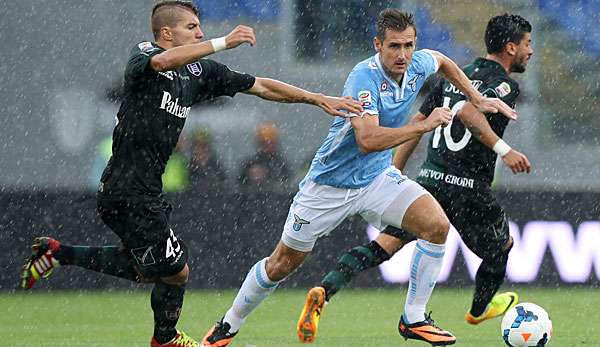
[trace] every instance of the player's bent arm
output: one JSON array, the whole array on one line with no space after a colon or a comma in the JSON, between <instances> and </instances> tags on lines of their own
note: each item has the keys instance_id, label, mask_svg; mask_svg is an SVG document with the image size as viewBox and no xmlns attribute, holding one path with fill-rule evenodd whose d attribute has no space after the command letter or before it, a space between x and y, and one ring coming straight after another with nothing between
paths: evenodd
<instances>
[{"instance_id":1,"label":"player's bent arm","mask_svg":"<svg viewBox=\"0 0 600 347\"><path fill-rule=\"evenodd\" d=\"M399 128L393 128L381 127L379 124L379 116L366 113L364 116L351 118L351 122L355 132L356 141L360 151L365 154L373 152L380 151L395 147L401 144L419 137L429 130L423 122L413 123L408 124Z\"/></svg>"},{"instance_id":2,"label":"player's bent arm","mask_svg":"<svg viewBox=\"0 0 600 347\"><path fill-rule=\"evenodd\" d=\"M393 165L400 170L404 170L406 163L416 147L420 141L423 135L420 135L412 139L401 144L397 148L393 160ZM420 112L419 112L413 116L410 122L412 124L424 121L426 118L426 116Z\"/></svg>"},{"instance_id":3,"label":"player's bent arm","mask_svg":"<svg viewBox=\"0 0 600 347\"><path fill-rule=\"evenodd\" d=\"M169 49L152 57L150 63L151 68L156 71L166 71L175 69L190 63L194 62L215 52L213 45L210 41L206 41L200 43L185 45Z\"/></svg>"},{"instance_id":4,"label":"player's bent arm","mask_svg":"<svg viewBox=\"0 0 600 347\"><path fill-rule=\"evenodd\" d=\"M493 130L484 115L477 110L471 103L467 102L460 110L457 115L475 138L480 142L490 149L493 149L494 145L501 139Z\"/></svg>"},{"instance_id":5,"label":"player's bent arm","mask_svg":"<svg viewBox=\"0 0 600 347\"><path fill-rule=\"evenodd\" d=\"M477 110L471 103L465 103L457 115L475 138L487 147L491 149L499 155L503 161L512 171L515 174L522 172L531 173L531 165L527 157L523 154L513 149L500 138L493 130L484 115Z\"/></svg>"},{"instance_id":6,"label":"player's bent arm","mask_svg":"<svg viewBox=\"0 0 600 347\"><path fill-rule=\"evenodd\" d=\"M441 53L436 51L430 51L431 53L437 61L439 68L438 70L442 75L446 79L459 89L468 99L476 103L480 100L484 98L481 93L474 88L469 79L455 62Z\"/></svg>"},{"instance_id":7,"label":"player's bent arm","mask_svg":"<svg viewBox=\"0 0 600 347\"><path fill-rule=\"evenodd\" d=\"M198 43L174 47L152 57L150 64L155 71L166 71L174 69L196 61L211 54L222 50L234 48L244 43L247 43L253 46L256 42L255 34L252 28L244 25L239 25L226 36Z\"/></svg>"},{"instance_id":8,"label":"player's bent arm","mask_svg":"<svg viewBox=\"0 0 600 347\"><path fill-rule=\"evenodd\" d=\"M515 111L500 99L484 97L477 89L475 89L468 78L460 68L450 59L444 55L436 51L430 51L438 63L440 73L449 81L460 90L479 111L486 113L500 113L512 120L517 120L517 115Z\"/></svg>"},{"instance_id":9,"label":"player's bent arm","mask_svg":"<svg viewBox=\"0 0 600 347\"><path fill-rule=\"evenodd\" d=\"M360 114L363 110L361 104L350 98L339 98L326 96L322 94L310 92L305 90L277 80L257 77L253 86L243 93L255 95L267 100L285 103L303 103L315 105L321 108L331 115L344 117L351 113ZM340 111L345 109L348 113Z\"/></svg>"}]
</instances>

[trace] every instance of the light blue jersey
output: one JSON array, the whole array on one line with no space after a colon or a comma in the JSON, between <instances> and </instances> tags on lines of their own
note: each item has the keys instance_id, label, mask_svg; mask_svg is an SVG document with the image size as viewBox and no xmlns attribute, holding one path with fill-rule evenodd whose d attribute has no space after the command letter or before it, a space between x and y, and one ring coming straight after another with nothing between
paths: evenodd
<instances>
[{"instance_id":1,"label":"light blue jersey","mask_svg":"<svg viewBox=\"0 0 600 347\"><path fill-rule=\"evenodd\" d=\"M396 128L402 126L410 116L411 107L426 79L437 71L437 61L429 50L420 50L413 53L412 61L404 75L401 86L384 72L378 54L357 64L349 75L346 81L343 94L361 102L365 112L379 116L379 124L384 127ZM327 137L317 152L305 179L309 179L319 184L342 188L360 188L368 185L376 177L392 164L392 149L365 154L361 153L357 144L354 131L349 118L336 117L330 129Z\"/></svg>"}]
</instances>

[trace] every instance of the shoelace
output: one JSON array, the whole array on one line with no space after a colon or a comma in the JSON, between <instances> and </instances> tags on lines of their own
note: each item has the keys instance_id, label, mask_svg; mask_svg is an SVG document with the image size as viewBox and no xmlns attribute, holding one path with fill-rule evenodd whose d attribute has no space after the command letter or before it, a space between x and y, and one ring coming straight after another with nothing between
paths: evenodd
<instances>
[{"instance_id":1,"label":"shoelace","mask_svg":"<svg viewBox=\"0 0 600 347\"><path fill-rule=\"evenodd\" d=\"M221 337L221 336L226 338L231 336L230 331L229 333L230 327L228 323L217 322L216 325L215 329L211 337L213 337L217 336ZM209 337L209 341L213 342L215 341L212 341Z\"/></svg>"},{"instance_id":2,"label":"shoelace","mask_svg":"<svg viewBox=\"0 0 600 347\"><path fill-rule=\"evenodd\" d=\"M181 331L179 337L175 340L175 344L182 345L180 346L187 347L198 347L198 343L182 332Z\"/></svg>"},{"instance_id":3,"label":"shoelace","mask_svg":"<svg viewBox=\"0 0 600 347\"><path fill-rule=\"evenodd\" d=\"M432 311L431 311L425 316L425 320L432 326L441 331L442 329L436 325L434 320L431 317Z\"/></svg>"}]
</instances>

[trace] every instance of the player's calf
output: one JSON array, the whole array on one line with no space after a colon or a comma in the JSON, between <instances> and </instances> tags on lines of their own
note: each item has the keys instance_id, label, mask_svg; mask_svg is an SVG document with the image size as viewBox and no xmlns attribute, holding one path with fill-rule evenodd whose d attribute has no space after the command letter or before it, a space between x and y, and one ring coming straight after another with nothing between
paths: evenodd
<instances>
[{"instance_id":1,"label":"player's calf","mask_svg":"<svg viewBox=\"0 0 600 347\"><path fill-rule=\"evenodd\" d=\"M46 278L50 276L56 267L60 266L59 261L54 257L60 248L60 243L59 241L49 237L39 237L34 240L32 247L32 255L28 258L21 271L20 276L20 286L24 289L29 289L41 278Z\"/></svg>"}]
</instances>

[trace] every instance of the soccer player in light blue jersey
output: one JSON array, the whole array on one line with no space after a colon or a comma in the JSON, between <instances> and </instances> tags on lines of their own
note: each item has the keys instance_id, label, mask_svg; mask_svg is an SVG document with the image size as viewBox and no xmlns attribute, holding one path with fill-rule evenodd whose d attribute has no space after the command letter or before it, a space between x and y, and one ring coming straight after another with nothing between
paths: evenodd
<instances>
[{"instance_id":1,"label":"soccer player in light blue jersey","mask_svg":"<svg viewBox=\"0 0 600 347\"><path fill-rule=\"evenodd\" d=\"M356 65L348 77L344 89L344 94L361 102L364 112L345 118L335 118L327 137L315 155L310 169L292 203L283 230L282 238L270 256L257 262L249 271L231 307L224 316L205 336L202 343L203 347L224 347L230 343L249 314L290 274L300 265L312 250L318 238L329 233L349 216L358 214L371 224L381 229L389 225L399 227L412 233L419 238L413 257L409 293L402 318L405 325L419 334L420 339L436 345L453 344L456 339L451 333L434 325L430 317L425 315L426 306L441 268L446 238L450 224L440 205L427 191L392 166L392 148L452 121L449 108L436 108L427 119L416 124L402 125L409 116L410 109L426 79L438 71L461 91L480 112L501 112L511 118L517 117L512 110L500 100L484 98L471 84L469 80L454 62L438 52L427 50L416 51L416 28L412 16L396 9L386 9L379 15L374 46L378 53ZM308 324L316 324L325 298L322 292L309 293L307 302L311 316ZM303 342L312 342L315 338L300 320L298 334Z\"/></svg>"}]
</instances>

